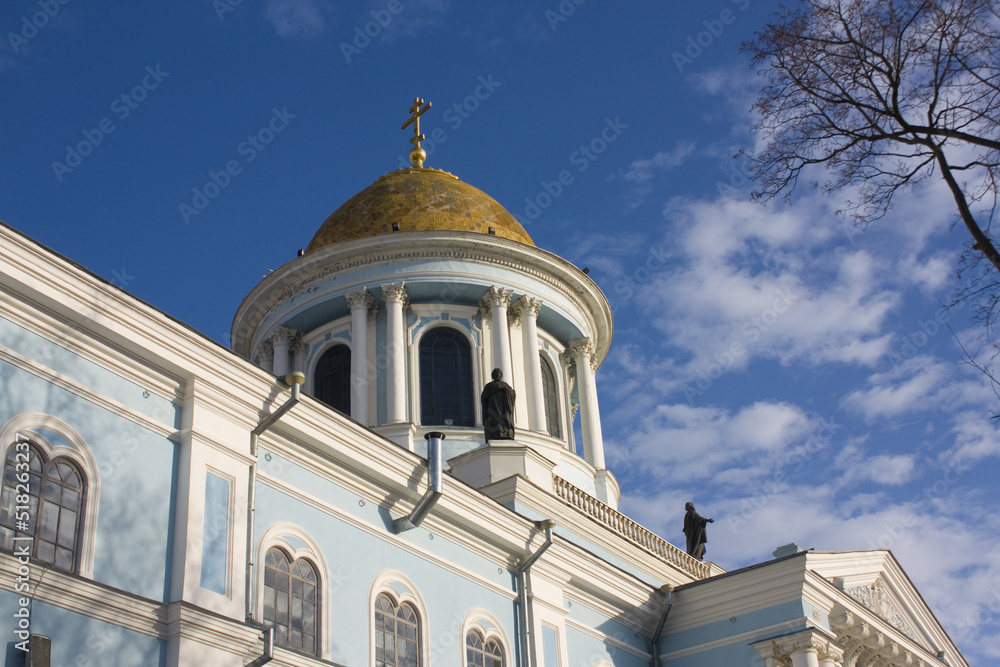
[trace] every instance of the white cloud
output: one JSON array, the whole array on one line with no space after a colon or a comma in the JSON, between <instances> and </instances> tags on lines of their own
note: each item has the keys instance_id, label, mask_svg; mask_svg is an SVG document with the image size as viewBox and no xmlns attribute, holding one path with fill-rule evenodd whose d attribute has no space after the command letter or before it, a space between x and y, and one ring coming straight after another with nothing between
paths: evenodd
<instances>
[{"instance_id":1,"label":"white cloud","mask_svg":"<svg viewBox=\"0 0 1000 667\"><path fill-rule=\"evenodd\" d=\"M640 291L639 302L655 326L667 334L670 344L690 355L690 378L722 365L724 371L744 368L755 355L777 359L785 364L798 360L814 365L830 361L871 364L886 352L890 338L881 332L886 316L898 304L898 294L881 286L883 269L866 250L842 247L825 205L819 200L802 201L791 207L765 207L733 199L709 202L674 199L666 205L667 234L681 257L651 280L651 288Z\"/></svg>"},{"instance_id":2,"label":"white cloud","mask_svg":"<svg viewBox=\"0 0 1000 667\"><path fill-rule=\"evenodd\" d=\"M643 203L654 187L653 179L659 172L668 172L682 166L687 158L694 152L697 144L693 141L679 141L673 149L660 151L650 158L635 159L627 169L612 177L611 180L622 180L632 184L631 190L627 198L627 210L633 210Z\"/></svg>"},{"instance_id":3,"label":"white cloud","mask_svg":"<svg viewBox=\"0 0 1000 667\"><path fill-rule=\"evenodd\" d=\"M879 418L893 417L906 413L925 409L931 406L938 407L949 400L951 393L949 385L954 375L954 368L925 355L920 355L905 361L889 371L874 374L868 377L869 387L850 392L843 400L844 406L863 414L868 421Z\"/></svg>"},{"instance_id":4,"label":"white cloud","mask_svg":"<svg viewBox=\"0 0 1000 667\"><path fill-rule=\"evenodd\" d=\"M288 39L306 39L315 37L324 31L325 25L323 14L323 6L319 0L269 0L265 9L265 17L274 27L279 36Z\"/></svg>"},{"instance_id":5,"label":"white cloud","mask_svg":"<svg viewBox=\"0 0 1000 667\"><path fill-rule=\"evenodd\" d=\"M896 455L880 454L873 456L868 456L859 445L853 443L844 447L838 455L835 463L838 469L843 470L849 474L845 479L846 484L862 482L870 482L885 486L899 486L911 481L914 477L916 465L916 458L913 454Z\"/></svg>"},{"instance_id":6,"label":"white cloud","mask_svg":"<svg viewBox=\"0 0 1000 667\"><path fill-rule=\"evenodd\" d=\"M954 465L967 466L988 458L1000 457L1000 433L998 433L996 422L987 419L984 413L976 411L968 411L955 415L954 422L955 443L944 455L945 460Z\"/></svg>"},{"instance_id":7,"label":"white cloud","mask_svg":"<svg viewBox=\"0 0 1000 667\"><path fill-rule=\"evenodd\" d=\"M787 463L787 455L795 445L801 445L816 426L804 412L791 404L758 402L741 409L734 414L718 408L703 408L684 405L659 405L648 409L617 439L608 441L607 446L618 470L627 469L631 465L641 465L653 478L672 479L681 474L688 480L710 480L714 483L737 484L754 488L777 467Z\"/></svg>"},{"instance_id":8,"label":"white cloud","mask_svg":"<svg viewBox=\"0 0 1000 667\"><path fill-rule=\"evenodd\" d=\"M658 152L651 158L634 160L629 167L620 177L624 180L639 183L643 183L652 179L657 171L669 171L682 165L687 157L693 153L696 146L695 141L681 141L672 149Z\"/></svg>"}]
</instances>

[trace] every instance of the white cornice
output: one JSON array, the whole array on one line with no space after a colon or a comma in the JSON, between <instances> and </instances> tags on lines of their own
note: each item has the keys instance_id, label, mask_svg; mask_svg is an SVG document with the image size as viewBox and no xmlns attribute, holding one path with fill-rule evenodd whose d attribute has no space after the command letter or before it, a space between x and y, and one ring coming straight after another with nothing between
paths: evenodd
<instances>
[{"instance_id":1,"label":"white cornice","mask_svg":"<svg viewBox=\"0 0 1000 667\"><path fill-rule=\"evenodd\" d=\"M595 357L599 362L606 356L613 332L612 317L608 301L596 284L578 268L554 254L537 248L495 237L484 240L481 234L451 231L409 233L403 239L384 235L331 245L293 260L278 268L254 288L240 306L234 319L232 333L234 350L249 357L256 326L270 317L277 308L305 290L331 276L365 266L379 266L406 261L457 260L500 266L549 285L576 307L577 314L585 318L585 334L599 342Z\"/></svg>"},{"instance_id":2,"label":"white cornice","mask_svg":"<svg viewBox=\"0 0 1000 667\"><path fill-rule=\"evenodd\" d=\"M132 409L114 400L96 393L92 388L83 385L53 370L0 345L0 359L39 377L50 383L74 394L130 421L176 442L179 438L175 429Z\"/></svg>"}]
</instances>

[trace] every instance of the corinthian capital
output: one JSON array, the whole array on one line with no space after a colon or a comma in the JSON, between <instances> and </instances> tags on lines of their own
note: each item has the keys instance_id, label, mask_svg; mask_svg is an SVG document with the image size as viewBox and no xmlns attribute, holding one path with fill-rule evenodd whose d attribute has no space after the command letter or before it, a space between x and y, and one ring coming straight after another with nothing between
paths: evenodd
<instances>
[{"instance_id":1,"label":"corinthian capital","mask_svg":"<svg viewBox=\"0 0 1000 667\"><path fill-rule=\"evenodd\" d=\"M373 296L366 287L363 286L357 290L345 294L346 299L351 311L363 309L369 313L377 308L376 302Z\"/></svg>"},{"instance_id":2,"label":"corinthian capital","mask_svg":"<svg viewBox=\"0 0 1000 667\"><path fill-rule=\"evenodd\" d=\"M505 309L509 307L512 294L512 290L502 288L493 284L483 297L481 304L486 306L487 309L492 308L503 308Z\"/></svg>"},{"instance_id":3,"label":"corinthian capital","mask_svg":"<svg viewBox=\"0 0 1000 667\"><path fill-rule=\"evenodd\" d=\"M522 317L530 317L537 318L543 303L541 299L524 295L510 308L510 316L513 323L520 323Z\"/></svg>"},{"instance_id":4,"label":"corinthian capital","mask_svg":"<svg viewBox=\"0 0 1000 667\"><path fill-rule=\"evenodd\" d=\"M273 345L288 345L294 339L296 332L293 330L287 327L279 325L273 328L270 333L269 337Z\"/></svg>"},{"instance_id":5,"label":"corinthian capital","mask_svg":"<svg viewBox=\"0 0 1000 667\"><path fill-rule=\"evenodd\" d=\"M397 283L381 284L381 288L383 299L388 303L405 303L407 296L404 284L402 281Z\"/></svg>"},{"instance_id":6,"label":"corinthian capital","mask_svg":"<svg viewBox=\"0 0 1000 667\"><path fill-rule=\"evenodd\" d=\"M583 338L569 341L569 347L575 357L585 357L588 359L594 354L595 350L594 346L590 338Z\"/></svg>"}]
</instances>

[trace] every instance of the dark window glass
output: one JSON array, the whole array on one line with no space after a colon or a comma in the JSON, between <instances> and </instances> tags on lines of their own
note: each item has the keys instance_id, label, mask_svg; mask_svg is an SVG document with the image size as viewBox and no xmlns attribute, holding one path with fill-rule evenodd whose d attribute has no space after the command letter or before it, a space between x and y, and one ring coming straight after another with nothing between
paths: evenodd
<instances>
[{"instance_id":1,"label":"dark window glass","mask_svg":"<svg viewBox=\"0 0 1000 667\"><path fill-rule=\"evenodd\" d=\"M374 615L375 629L375 667L418 667L420 662L419 657L419 619L411 604L405 602L398 604L387 594L383 593L376 597Z\"/></svg>"},{"instance_id":2,"label":"dark window glass","mask_svg":"<svg viewBox=\"0 0 1000 667\"><path fill-rule=\"evenodd\" d=\"M471 347L466 337L458 330L447 327L438 327L429 331L421 338L419 349L421 405L421 424L426 425L447 425L464 426L475 426Z\"/></svg>"},{"instance_id":3,"label":"dark window glass","mask_svg":"<svg viewBox=\"0 0 1000 667\"><path fill-rule=\"evenodd\" d=\"M539 355L540 361L543 386L547 432L552 437L561 438L561 425L559 417L559 395L555 373L550 363L541 354Z\"/></svg>"},{"instance_id":4,"label":"dark window glass","mask_svg":"<svg viewBox=\"0 0 1000 667\"><path fill-rule=\"evenodd\" d=\"M466 667L503 667L503 652L500 643L495 639L485 640L480 630L473 629L468 634L466 640Z\"/></svg>"},{"instance_id":5,"label":"dark window glass","mask_svg":"<svg viewBox=\"0 0 1000 667\"><path fill-rule=\"evenodd\" d=\"M2 491L0 495L0 548L10 551L18 551L30 542L32 557L64 571L76 572L85 490L84 477L73 463L61 456L47 462L39 449L25 441L9 446L4 468Z\"/></svg>"},{"instance_id":6,"label":"dark window glass","mask_svg":"<svg viewBox=\"0 0 1000 667\"><path fill-rule=\"evenodd\" d=\"M308 560L301 558L294 561L281 549L273 547L267 550L264 577L264 623L275 627L275 643L315 655L318 649L319 605L318 579L315 568Z\"/></svg>"},{"instance_id":7,"label":"dark window glass","mask_svg":"<svg viewBox=\"0 0 1000 667\"><path fill-rule=\"evenodd\" d=\"M344 414L350 415L351 407L351 349L345 345L334 345L325 351L316 366L314 384L314 392L316 398Z\"/></svg>"}]
</instances>

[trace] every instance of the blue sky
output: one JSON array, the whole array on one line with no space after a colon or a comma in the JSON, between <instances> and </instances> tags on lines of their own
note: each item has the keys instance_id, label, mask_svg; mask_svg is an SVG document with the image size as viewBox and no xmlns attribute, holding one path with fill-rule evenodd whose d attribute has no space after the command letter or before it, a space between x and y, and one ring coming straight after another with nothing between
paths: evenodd
<instances>
[{"instance_id":1,"label":"blue sky","mask_svg":"<svg viewBox=\"0 0 1000 667\"><path fill-rule=\"evenodd\" d=\"M610 466L622 483L624 511L678 545L685 500L712 517L707 556L730 569L770 558L772 549L789 542L824 550L890 547L971 663L1000 658L1000 522L996 484L1000 439L990 416L1000 403L982 377L966 365L956 340L975 351L979 332L967 308L942 309L954 290L964 230L954 229L949 196L936 185L903 196L889 217L862 231L836 215L841 200L805 186L786 204L751 204L746 169L733 153L754 146L749 109L758 80L738 48L777 6L760 0L620 3L572 0L491 4L447 1L209 0L157 3L7 0L0 9L0 78L3 88L0 219L224 344L236 306L264 274L296 256L330 212L406 157L408 134L399 128L415 95L434 103L422 120L430 166L447 170L489 193L522 221L538 245L589 269L615 309L615 342L597 377ZM565 169L573 180L553 186Z\"/></svg>"}]
</instances>

